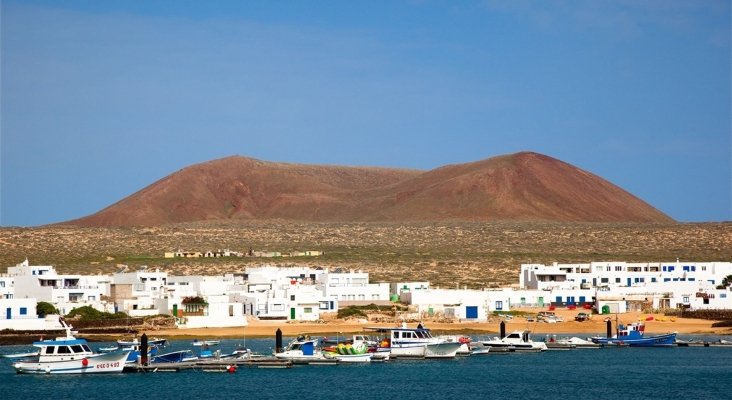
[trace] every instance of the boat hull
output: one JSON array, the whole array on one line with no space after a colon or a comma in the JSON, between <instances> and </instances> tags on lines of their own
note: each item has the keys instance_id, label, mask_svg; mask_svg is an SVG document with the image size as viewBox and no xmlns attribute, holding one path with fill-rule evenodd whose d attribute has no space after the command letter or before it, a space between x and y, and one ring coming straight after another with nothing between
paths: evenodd
<instances>
[{"instance_id":1,"label":"boat hull","mask_svg":"<svg viewBox=\"0 0 732 400\"><path fill-rule=\"evenodd\" d=\"M651 336L647 336L640 338L622 338L624 337L616 338L604 338L600 337L592 338L592 342L604 346L620 346L643 347L667 347L675 345L676 333L667 334Z\"/></svg>"},{"instance_id":2,"label":"boat hull","mask_svg":"<svg viewBox=\"0 0 732 400\"><path fill-rule=\"evenodd\" d=\"M326 353L325 357L337 360L344 363L359 363L370 362L372 359L372 353L357 354L349 355L333 353Z\"/></svg>"},{"instance_id":3,"label":"boat hull","mask_svg":"<svg viewBox=\"0 0 732 400\"><path fill-rule=\"evenodd\" d=\"M410 345L402 344L404 345L392 346L390 349L390 356L394 358L421 358L425 357L425 344L418 344Z\"/></svg>"},{"instance_id":4,"label":"boat hull","mask_svg":"<svg viewBox=\"0 0 732 400\"><path fill-rule=\"evenodd\" d=\"M37 361L20 361L12 364L18 374L77 374L100 373L109 373L122 372L129 353L129 351L120 351L116 352L92 355L72 360L39 362Z\"/></svg>"},{"instance_id":5,"label":"boat hull","mask_svg":"<svg viewBox=\"0 0 732 400\"><path fill-rule=\"evenodd\" d=\"M425 347L425 358L454 358L459 350L463 347L463 343L455 342L442 342L444 343L427 344Z\"/></svg>"}]
</instances>

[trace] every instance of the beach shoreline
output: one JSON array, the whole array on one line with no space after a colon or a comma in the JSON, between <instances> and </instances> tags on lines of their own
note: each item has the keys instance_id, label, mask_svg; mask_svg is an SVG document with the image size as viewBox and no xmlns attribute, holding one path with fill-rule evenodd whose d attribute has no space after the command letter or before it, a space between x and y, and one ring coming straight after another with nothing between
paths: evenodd
<instances>
[{"instance_id":1,"label":"beach shoreline","mask_svg":"<svg viewBox=\"0 0 732 400\"><path fill-rule=\"evenodd\" d=\"M279 328L284 336L291 337L300 335L323 336L346 336L357 333L368 332L370 327L395 327L397 323L378 323L361 320L335 320L323 322L273 321L250 320L249 325L240 327L181 328L139 331L148 335L171 338L214 338L218 339L231 338L258 338L273 337ZM535 322L527 322L525 318L517 317L505 322L505 328L507 332L518 330L529 330L536 336L578 334L590 336L606 335L607 325L605 318L611 318L615 330L615 315L593 315L590 320L582 322L573 321L578 310L557 310L557 315L563 318L564 322L553 323ZM618 314L617 319L621 324L645 320L647 333L652 334L672 332L684 334L732 335L732 327L711 327L715 321L689 318L668 317L661 314L635 313ZM494 318L488 322L454 322L450 323L440 322L422 321L423 325L437 334L447 334L484 335L499 333L501 319ZM416 326L417 322L409 322L407 326Z\"/></svg>"}]
</instances>

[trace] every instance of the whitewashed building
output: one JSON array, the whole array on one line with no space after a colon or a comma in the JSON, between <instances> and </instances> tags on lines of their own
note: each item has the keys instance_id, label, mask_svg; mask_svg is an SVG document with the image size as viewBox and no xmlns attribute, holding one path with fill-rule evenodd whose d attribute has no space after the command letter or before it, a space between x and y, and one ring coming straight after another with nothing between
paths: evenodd
<instances>
[{"instance_id":1,"label":"whitewashed building","mask_svg":"<svg viewBox=\"0 0 732 400\"><path fill-rule=\"evenodd\" d=\"M110 296L115 305L115 310L127 313L128 315L137 317L155 315L159 314L159 306L160 300L166 296L166 289L168 274L159 270L151 271L146 267L142 267L136 271L129 272L125 269L112 275L110 289Z\"/></svg>"},{"instance_id":2,"label":"whitewashed building","mask_svg":"<svg viewBox=\"0 0 732 400\"><path fill-rule=\"evenodd\" d=\"M390 285L387 283L369 283L369 274L361 271L353 272L355 271L344 272L336 269L337 273L328 271L322 275L321 280L324 296L329 299L338 300L342 306L352 305L387 304L390 300Z\"/></svg>"},{"instance_id":3,"label":"whitewashed building","mask_svg":"<svg viewBox=\"0 0 732 400\"><path fill-rule=\"evenodd\" d=\"M160 313L169 313L176 316L179 328L224 327L239 327L248 325L245 310L246 304L241 297L244 292L244 286L238 283L233 274L222 276L169 276L167 281L165 301L159 305ZM189 301L197 297L202 299L204 303L193 302Z\"/></svg>"},{"instance_id":4,"label":"whitewashed building","mask_svg":"<svg viewBox=\"0 0 732 400\"><path fill-rule=\"evenodd\" d=\"M533 264L521 264L520 288L533 289L619 287L643 286L656 283L666 284L671 289L676 283L687 282L698 282L710 286L718 286L725 277L732 274L732 262L689 262L677 260L672 262L629 263L620 261L608 261L572 264L563 264L555 263L551 265Z\"/></svg>"},{"instance_id":5,"label":"whitewashed building","mask_svg":"<svg viewBox=\"0 0 732 400\"><path fill-rule=\"evenodd\" d=\"M401 296L405 292L411 292L430 289L430 283L426 281L422 281L420 282L395 282L390 284L390 292L397 296Z\"/></svg>"},{"instance_id":6,"label":"whitewashed building","mask_svg":"<svg viewBox=\"0 0 732 400\"><path fill-rule=\"evenodd\" d=\"M102 296L107 295L108 289L104 282L108 282L108 276L98 275L59 275L53 266L30 266L28 259L13 267L8 267L7 276L13 278L13 299L27 298L51 303L64 315L76 308L84 306L91 306L101 311L109 311L107 305L102 302Z\"/></svg>"},{"instance_id":7,"label":"whitewashed building","mask_svg":"<svg viewBox=\"0 0 732 400\"><path fill-rule=\"evenodd\" d=\"M511 310L510 290L478 290L456 289L426 289L424 290L406 291L401 294L400 301L415 307L420 317L442 317L459 321L486 322L493 311L507 311Z\"/></svg>"},{"instance_id":8,"label":"whitewashed building","mask_svg":"<svg viewBox=\"0 0 732 400\"><path fill-rule=\"evenodd\" d=\"M525 264L521 265L520 282L522 288L536 289L543 294L537 303L559 306L582 305L589 303L595 304L599 311L615 312L638 311L644 309L686 308L691 309L732 309L732 298L729 288L717 288L726 276L732 275L732 262L686 262L678 260L675 262L630 263L622 262L597 262L573 264L561 264L555 263L551 265Z\"/></svg>"}]
</instances>

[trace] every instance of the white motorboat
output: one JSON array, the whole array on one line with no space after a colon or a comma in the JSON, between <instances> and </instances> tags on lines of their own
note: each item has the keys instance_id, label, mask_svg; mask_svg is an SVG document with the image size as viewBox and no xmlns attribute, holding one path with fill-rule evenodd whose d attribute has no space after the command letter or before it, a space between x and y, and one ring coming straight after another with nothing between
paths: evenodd
<instances>
[{"instance_id":1,"label":"white motorboat","mask_svg":"<svg viewBox=\"0 0 732 400\"><path fill-rule=\"evenodd\" d=\"M386 339L379 344L379 349L389 348L391 357L400 358L410 357L417 358L454 358L463 344L458 341L449 341L443 338L433 337L429 330L419 325L415 328L408 328L404 322L401 327L391 328L385 328L379 327L366 329L377 331L389 335Z\"/></svg>"},{"instance_id":2,"label":"white motorboat","mask_svg":"<svg viewBox=\"0 0 732 400\"><path fill-rule=\"evenodd\" d=\"M192 346L215 346L220 344L220 340L202 340L194 339L192 343Z\"/></svg>"},{"instance_id":3,"label":"white motorboat","mask_svg":"<svg viewBox=\"0 0 732 400\"><path fill-rule=\"evenodd\" d=\"M121 339L117 340L117 344L119 348L134 346L141 346L141 339L138 337L134 337L130 339ZM149 338L147 342L148 346L152 346L163 347L167 345L167 339L159 338Z\"/></svg>"},{"instance_id":4,"label":"white motorboat","mask_svg":"<svg viewBox=\"0 0 732 400\"><path fill-rule=\"evenodd\" d=\"M444 339L449 342L458 342L462 344L458 350L456 354L459 356L467 356L471 355L471 347L470 349L471 338L467 336L463 335L441 335L437 338Z\"/></svg>"},{"instance_id":5,"label":"white motorboat","mask_svg":"<svg viewBox=\"0 0 732 400\"><path fill-rule=\"evenodd\" d=\"M311 339L296 339L288 344L288 346L281 352L273 354L276 358L281 359L290 360L294 362L306 362L326 360L326 357L321 354L317 349L317 340Z\"/></svg>"},{"instance_id":6,"label":"white motorboat","mask_svg":"<svg viewBox=\"0 0 732 400\"><path fill-rule=\"evenodd\" d=\"M58 337L53 340L44 340L32 343L40 349L35 355L22 359L12 364L18 373L55 374L109 373L122 371L130 351L122 350L106 353L93 353L85 339L77 339L72 334L71 327L61 320L62 325L66 331L66 337Z\"/></svg>"},{"instance_id":7,"label":"white motorboat","mask_svg":"<svg viewBox=\"0 0 732 400\"><path fill-rule=\"evenodd\" d=\"M490 347L491 352L503 351L516 352L535 352L546 351L548 346L543 342L535 342L531 340L529 331L515 331L502 338L497 337L491 340L483 341L479 342L485 347Z\"/></svg>"},{"instance_id":8,"label":"white motorboat","mask_svg":"<svg viewBox=\"0 0 732 400\"><path fill-rule=\"evenodd\" d=\"M549 340L550 344L553 340L554 343L570 345L577 349L597 349L601 347L601 346L595 343L590 340L583 339L578 337L572 337L570 338L558 338L560 339L550 338Z\"/></svg>"}]
</instances>

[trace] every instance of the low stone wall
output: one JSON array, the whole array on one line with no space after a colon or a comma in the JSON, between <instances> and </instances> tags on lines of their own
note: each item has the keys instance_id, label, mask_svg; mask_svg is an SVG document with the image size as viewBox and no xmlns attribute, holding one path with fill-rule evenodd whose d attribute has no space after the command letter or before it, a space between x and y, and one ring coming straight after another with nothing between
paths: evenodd
<instances>
[{"instance_id":1,"label":"low stone wall","mask_svg":"<svg viewBox=\"0 0 732 400\"><path fill-rule=\"evenodd\" d=\"M722 309L724 310L713 310L683 310L680 316L684 318L692 318L710 320L720 321L727 320L732 320L732 310Z\"/></svg>"}]
</instances>

